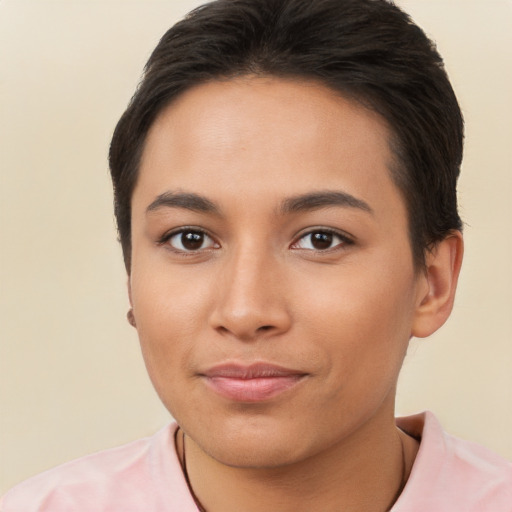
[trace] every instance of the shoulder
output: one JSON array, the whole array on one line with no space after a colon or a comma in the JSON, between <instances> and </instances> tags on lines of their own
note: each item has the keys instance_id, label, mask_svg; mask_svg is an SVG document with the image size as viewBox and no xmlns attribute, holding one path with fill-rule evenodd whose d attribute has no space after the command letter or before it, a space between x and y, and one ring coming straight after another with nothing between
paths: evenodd
<instances>
[{"instance_id":1,"label":"shoulder","mask_svg":"<svg viewBox=\"0 0 512 512\"><path fill-rule=\"evenodd\" d=\"M432 413L428 412L397 420L398 426L420 440L420 448L408 482L393 512L409 511L413 503L427 505L422 510L441 512L479 512L483 511L504 512L512 512L512 464L480 445L457 438L446 433Z\"/></svg>"},{"instance_id":2,"label":"shoulder","mask_svg":"<svg viewBox=\"0 0 512 512\"><path fill-rule=\"evenodd\" d=\"M183 498L187 500L188 492L174 448L174 433L177 425L171 424L159 431L154 436L138 440L116 448L107 450L69 462L31 478L13 488L5 495L0 503L0 512L82 512L86 510L121 510L125 512L156 511L167 511L169 496L173 496L174 505L181 504ZM166 496L163 500L164 488Z\"/></svg>"}]
</instances>

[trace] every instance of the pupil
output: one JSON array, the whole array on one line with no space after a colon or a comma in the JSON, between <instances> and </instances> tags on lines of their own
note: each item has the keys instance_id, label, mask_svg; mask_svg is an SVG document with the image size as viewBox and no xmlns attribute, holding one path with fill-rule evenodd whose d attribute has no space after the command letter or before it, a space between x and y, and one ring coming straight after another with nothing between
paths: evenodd
<instances>
[{"instance_id":1,"label":"pupil","mask_svg":"<svg viewBox=\"0 0 512 512\"><path fill-rule=\"evenodd\" d=\"M312 244L315 249L329 249L332 243L333 235L329 233L314 233L312 236Z\"/></svg>"},{"instance_id":2,"label":"pupil","mask_svg":"<svg viewBox=\"0 0 512 512\"><path fill-rule=\"evenodd\" d=\"M202 245L204 240L204 236L202 233L192 232L187 232L182 234L181 240L183 247L189 250L195 250L200 249Z\"/></svg>"}]
</instances>

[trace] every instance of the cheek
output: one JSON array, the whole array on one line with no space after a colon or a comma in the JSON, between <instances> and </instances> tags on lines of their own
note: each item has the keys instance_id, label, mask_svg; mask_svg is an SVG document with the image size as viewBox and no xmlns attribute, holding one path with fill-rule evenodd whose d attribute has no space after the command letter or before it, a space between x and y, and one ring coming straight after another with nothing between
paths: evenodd
<instances>
[{"instance_id":1,"label":"cheek","mask_svg":"<svg viewBox=\"0 0 512 512\"><path fill-rule=\"evenodd\" d=\"M162 391L163 384L177 381L182 373L187 367L191 352L196 348L197 340L202 338L202 332L206 326L211 302L209 284L203 280L201 287L197 279L192 277L188 269L177 271L167 268L160 268L156 265L144 266L151 271L142 271L134 264L131 280L131 296L141 348L149 374L158 392Z\"/></svg>"},{"instance_id":2,"label":"cheek","mask_svg":"<svg viewBox=\"0 0 512 512\"><path fill-rule=\"evenodd\" d=\"M386 372L393 374L398 372L409 340L413 315L414 293L414 282L412 270L402 269L402 272L394 272L390 266L385 274L378 272L376 267L364 269L354 267L341 269L331 275L319 276L315 279L306 279L301 282L298 305L303 313L299 314L312 339L316 339L316 345L330 361L331 366L339 365L335 374L342 373L346 375L362 375L362 367L366 374Z\"/></svg>"},{"instance_id":3,"label":"cheek","mask_svg":"<svg viewBox=\"0 0 512 512\"><path fill-rule=\"evenodd\" d=\"M206 315L211 301L211 284L214 277L192 265L182 265L178 268L167 263L164 254L156 258L145 258L145 261L134 261L131 279L131 298L137 322L144 330L163 333L171 327L178 329L193 330L198 326L200 317Z\"/></svg>"}]
</instances>

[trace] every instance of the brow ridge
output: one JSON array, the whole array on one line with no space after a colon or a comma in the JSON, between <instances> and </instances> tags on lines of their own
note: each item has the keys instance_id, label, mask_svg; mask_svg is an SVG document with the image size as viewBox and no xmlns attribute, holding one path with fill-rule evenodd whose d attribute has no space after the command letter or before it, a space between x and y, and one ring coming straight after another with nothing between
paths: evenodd
<instances>
[{"instance_id":1,"label":"brow ridge","mask_svg":"<svg viewBox=\"0 0 512 512\"><path fill-rule=\"evenodd\" d=\"M219 213L219 209L216 204L205 197L195 193L189 193L168 191L161 194L147 207L146 212L152 212L161 208L181 208L201 213Z\"/></svg>"},{"instance_id":2,"label":"brow ridge","mask_svg":"<svg viewBox=\"0 0 512 512\"><path fill-rule=\"evenodd\" d=\"M312 192L291 197L286 199L282 202L280 210L282 214L288 214L314 210L331 207L341 207L358 209L373 214L372 208L364 201L346 192L344 191L324 191ZM161 208L181 208L201 213L212 213L219 214L220 210L215 203L200 194L188 192L176 192L168 191L159 195L146 209L147 213L155 211Z\"/></svg>"},{"instance_id":3,"label":"brow ridge","mask_svg":"<svg viewBox=\"0 0 512 512\"><path fill-rule=\"evenodd\" d=\"M328 190L308 193L289 198L283 201L281 208L282 213L295 213L314 210L336 206L342 207L359 209L366 212L373 214L373 210L368 203L346 192L340 191L334 191Z\"/></svg>"}]
</instances>

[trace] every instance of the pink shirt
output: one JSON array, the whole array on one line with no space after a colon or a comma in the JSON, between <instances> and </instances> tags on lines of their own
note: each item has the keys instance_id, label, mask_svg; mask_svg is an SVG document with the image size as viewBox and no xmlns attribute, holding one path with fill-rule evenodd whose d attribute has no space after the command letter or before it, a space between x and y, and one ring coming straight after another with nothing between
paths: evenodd
<instances>
[{"instance_id":1,"label":"pink shirt","mask_svg":"<svg viewBox=\"0 0 512 512\"><path fill-rule=\"evenodd\" d=\"M36 476L18 485L8 492L0 503L0 512L198 512L183 476L174 445L174 433L177 426L173 423L150 437L116 448L78 459ZM452 437L444 432L433 414L428 412L396 420L398 426L417 438L421 438L420 448L409 479L392 512L512 512L512 465L486 449L475 444Z\"/></svg>"}]
</instances>

